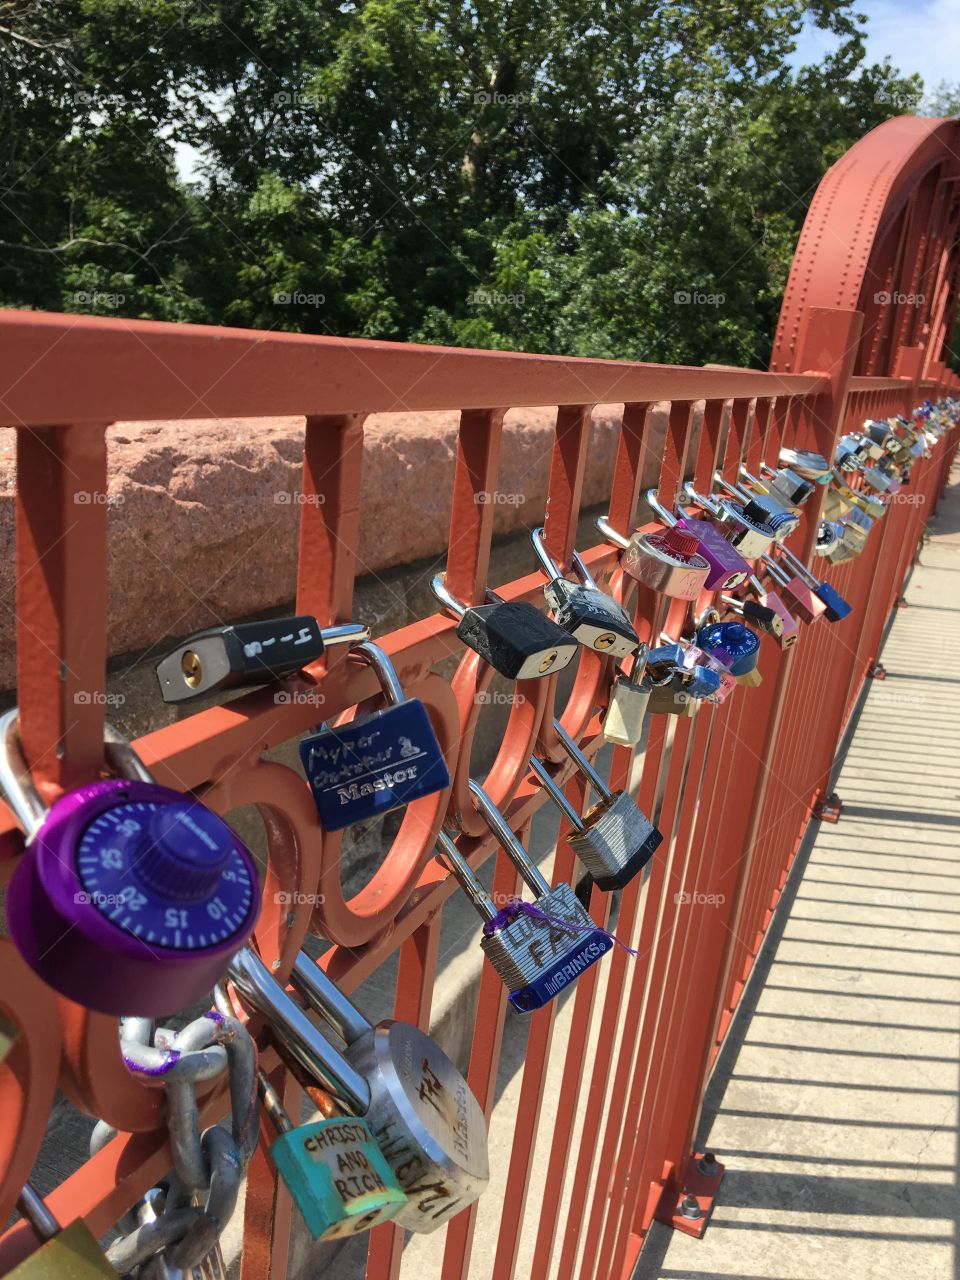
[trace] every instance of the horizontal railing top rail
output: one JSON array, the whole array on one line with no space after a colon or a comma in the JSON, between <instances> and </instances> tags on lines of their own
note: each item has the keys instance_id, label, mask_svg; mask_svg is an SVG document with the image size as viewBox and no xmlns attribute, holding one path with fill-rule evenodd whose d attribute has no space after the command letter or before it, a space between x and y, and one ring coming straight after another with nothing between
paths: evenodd
<instances>
[{"instance_id":1,"label":"horizontal railing top rail","mask_svg":"<svg viewBox=\"0 0 960 1280\"><path fill-rule=\"evenodd\" d=\"M821 389L817 374L789 375L746 369L679 366L427 346L301 334L267 334L249 330L16 311L0 312L0 426L59 426L145 420L447 410L739 398L811 394Z\"/></svg>"}]
</instances>

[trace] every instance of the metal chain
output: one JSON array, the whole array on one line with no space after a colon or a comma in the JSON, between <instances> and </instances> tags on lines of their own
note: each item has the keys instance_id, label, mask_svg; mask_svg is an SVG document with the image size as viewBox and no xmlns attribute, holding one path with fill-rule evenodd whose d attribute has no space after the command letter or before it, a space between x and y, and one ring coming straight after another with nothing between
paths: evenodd
<instances>
[{"instance_id":1,"label":"metal chain","mask_svg":"<svg viewBox=\"0 0 960 1280\"><path fill-rule=\"evenodd\" d=\"M167 1191L155 1188L145 1199L127 1230L106 1250L109 1262L121 1274L135 1273L142 1280L156 1280L175 1271L190 1271L216 1249L220 1236L235 1207L243 1173L258 1143L257 1049L241 1021L212 1009L177 1032L156 1027L146 1018L121 1019L121 1048L125 1064L136 1074L163 1078L167 1100L167 1116L173 1171ZM214 1125L201 1132L196 1087L218 1077L227 1070L231 1103L231 1131ZM100 1149L117 1131L100 1121L91 1135L91 1154Z\"/></svg>"}]
</instances>

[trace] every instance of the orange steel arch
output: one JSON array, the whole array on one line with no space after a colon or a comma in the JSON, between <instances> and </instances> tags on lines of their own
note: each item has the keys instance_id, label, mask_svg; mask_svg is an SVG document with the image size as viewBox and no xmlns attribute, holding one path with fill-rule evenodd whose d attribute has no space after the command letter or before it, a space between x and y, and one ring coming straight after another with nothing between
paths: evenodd
<instances>
[{"instance_id":1,"label":"orange steel arch","mask_svg":"<svg viewBox=\"0 0 960 1280\"><path fill-rule=\"evenodd\" d=\"M957 238L960 209L960 120L903 116L884 122L855 144L825 175L814 196L798 243L784 297L770 366L772 371L797 372L813 307L860 311L865 318L853 370L855 375L894 376L903 372L902 355L907 347L922 349L922 376L942 359L956 313L958 265Z\"/></svg>"}]
</instances>

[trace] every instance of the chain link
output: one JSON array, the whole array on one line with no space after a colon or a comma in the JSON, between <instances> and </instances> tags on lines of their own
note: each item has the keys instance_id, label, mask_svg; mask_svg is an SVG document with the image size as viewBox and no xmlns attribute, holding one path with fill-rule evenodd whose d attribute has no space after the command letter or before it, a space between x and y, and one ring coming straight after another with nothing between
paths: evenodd
<instances>
[{"instance_id":1,"label":"chain link","mask_svg":"<svg viewBox=\"0 0 960 1280\"><path fill-rule=\"evenodd\" d=\"M168 1028L156 1028L145 1018L121 1019L121 1049L126 1066L136 1074L163 1079L167 1100L167 1118L173 1169L167 1189L155 1188L145 1197L127 1230L108 1247L107 1258L118 1273L137 1275L138 1280L157 1280L202 1267L202 1274L214 1276L221 1270L216 1260L220 1235L234 1211L244 1171L259 1139L256 1048L240 1020L213 1009L176 1032ZM201 1132L197 1086L218 1078L227 1070L231 1104L231 1132L214 1124ZM101 1120L90 1135L92 1155L117 1133Z\"/></svg>"}]
</instances>

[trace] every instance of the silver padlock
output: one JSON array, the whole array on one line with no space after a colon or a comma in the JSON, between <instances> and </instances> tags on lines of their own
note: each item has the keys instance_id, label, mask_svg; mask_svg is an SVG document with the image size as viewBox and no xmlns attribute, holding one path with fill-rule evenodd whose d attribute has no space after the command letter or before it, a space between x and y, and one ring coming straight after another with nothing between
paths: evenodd
<instances>
[{"instance_id":1,"label":"silver padlock","mask_svg":"<svg viewBox=\"0 0 960 1280\"><path fill-rule=\"evenodd\" d=\"M613 792L559 721L554 719L554 728L563 749L599 798L582 819L578 818L569 839L570 846L602 889L622 887L650 862L663 837L626 791ZM570 818L569 806L564 798L558 802ZM543 770L535 767L535 771L543 782Z\"/></svg>"},{"instance_id":2,"label":"silver padlock","mask_svg":"<svg viewBox=\"0 0 960 1280\"><path fill-rule=\"evenodd\" d=\"M642 533L636 530L629 539L612 527L605 516L596 520L598 528L608 540L623 551L620 562L623 571L656 592L678 599L694 600L704 588L711 569L709 561L699 553L699 539L689 531L676 527L660 532Z\"/></svg>"},{"instance_id":3,"label":"silver padlock","mask_svg":"<svg viewBox=\"0 0 960 1280\"><path fill-rule=\"evenodd\" d=\"M768 488L773 495L783 500L787 506L797 508L803 505L817 488L815 482L802 476L790 467L781 467L778 471L761 462L761 473Z\"/></svg>"},{"instance_id":4,"label":"silver padlock","mask_svg":"<svg viewBox=\"0 0 960 1280\"><path fill-rule=\"evenodd\" d=\"M831 472L831 462L822 455L814 451L796 449L787 447L782 447L779 454L779 461L782 466L786 466L817 483L825 483L829 480Z\"/></svg>"},{"instance_id":5,"label":"silver padlock","mask_svg":"<svg viewBox=\"0 0 960 1280\"><path fill-rule=\"evenodd\" d=\"M627 613L614 598L600 589L576 551L572 552L572 564L581 581L577 583L569 581L546 548L543 527L538 527L531 532L531 540L536 555L549 581L543 592L558 625L568 632L584 646L613 657L623 657L630 653L638 643L638 637Z\"/></svg>"},{"instance_id":6,"label":"silver padlock","mask_svg":"<svg viewBox=\"0 0 960 1280\"><path fill-rule=\"evenodd\" d=\"M798 528L800 521L800 513L795 509L789 509L783 502L768 494L751 488L744 484L732 485L717 472L715 481L734 498L740 500L743 504L740 514L756 521L758 513L762 513L762 522L773 530L773 541L781 542ZM750 475L750 482L755 484L755 478Z\"/></svg>"},{"instance_id":7,"label":"silver padlock","mask_svg":"<svg viewBox=\"0 0 960 1280\"><path fill-rule=\"evenodd\" d=\"M683 488L687 498L717 518L717 528L747 561L753 561L770 548L777 532L766 520L766 512L754 503L740 501L734 502L726 498L720 498L716 501L700 494L689 481Z\"/></svg>"},{"instance_id":8,"label":"silver padlock","mask_svg":"<svg viewBox=\"0 0 960 1280\"><path fill-rule=\"evenodd\" d=\"M587 817L581 817L543 763L535 757L531 757L531 768L543 788L572 828L567 836L567 843L597 886L605 892L623 888L641 871L648 870L653 853L662 841L662 835L647 822L647 838L639 850L634 848L635 839L619 813L594 805Z\"/></svg>"},{"instance_id":9,"label":"silver padlock","mask_svg":"<svg viewBox=\"0 0 960 1280\"><path fill-rule=\"evenodd\" d=\"M605 740L622 746L636 746L642 740L644 720L653 683L645 675L649 646L642 642L636 650L626 671L622 670L618 673L610 690L609 703L602 724L602 730Z\"/></svg>"},{"instance_id":10,"label":"silver padlock","mask_svg":"<svg viewBox=\"0 0 960 1280\"><path fill-rule=\"evenodd\" d=\"M471 779L469 786L475 805L505 853L535 896L533 904L512 898L490 918L481 906L475 889L467 889L468 895L486 917L481 946L510 993L510 1004L523 1014L545 1006L613 947L611 936L595 924L569 884L560 883L550 888L505 818L481 786ZM465 887L461 868L451 859L450 868Z\"/></svg>"},{"instance_id":11,"label":"silver padlock","mask_svg":"<svg viewBox=\"0 0 960 1280\"><path fill-rule=\"evenodd\" d=\"M353 1115L365 1120L409 1201L393 1218L398 1225L419 1233L430 1233L479 1198L489 1179L486 1127L482 1109L455 1066L432 1039L410 1023L386 1020L374 1026L304 952L297 957L291 977L294 988L346 1044L342 1052L326 1039L295 1000L276 982L256 954L247 947L235 957L228 975L245 1001L266 1019L288 1053Z\"/></svg>"}]
</instances>

